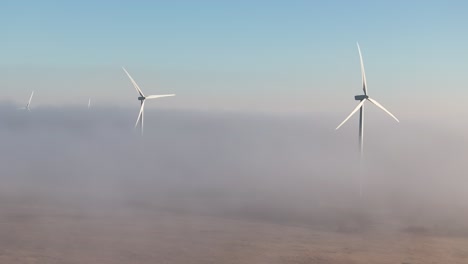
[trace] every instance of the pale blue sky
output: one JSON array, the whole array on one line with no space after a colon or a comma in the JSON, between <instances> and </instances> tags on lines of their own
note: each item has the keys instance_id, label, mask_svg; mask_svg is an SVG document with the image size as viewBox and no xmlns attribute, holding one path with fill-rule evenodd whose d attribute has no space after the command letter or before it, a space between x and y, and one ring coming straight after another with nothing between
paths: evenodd
<instances>
[{"instance_id":1,"label":"pale blue sky","mask_svg":"<svg viewBox=\"0 0 468 264\"><path fill-rule=\"evenodd\" d=\"M32 89L36 90L36 105L70 103L86 105L88 96L103 104L137 105L136 94L120 67L125 66L147 94L177 93L178 97L165 99L150 105L171 108L281 111L348 113L354 104L353 96L361 92L359 60L355 42L360 42L368 77L369 92L397 114L432 110L434 102L441 101L447 111L465 112L464 99L468 97L466 86L468 79L468 3L464 1L196 1L22 1L6 0L0 3L0 31L2 38L0 56L0 99L24 103Z\"/></svg>"}]
</instances>

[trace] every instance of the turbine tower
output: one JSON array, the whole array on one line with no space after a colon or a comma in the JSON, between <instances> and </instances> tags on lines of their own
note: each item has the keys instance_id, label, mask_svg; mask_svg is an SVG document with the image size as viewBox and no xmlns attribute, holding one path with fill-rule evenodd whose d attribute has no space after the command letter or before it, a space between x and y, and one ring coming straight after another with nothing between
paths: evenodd
<instances>
[{"instance_id":1,"label":"turbine tower","mask_svg":"<svg viewBox=\"0 0 468 264\"><path fill-rule=\"evenodd\" d=\"M345 122L359 110L360 114L359 115L359 141L360 163L360 169L362 175L363 165L363 158L364 148L363 150L364 142L364 105L366 101L368 101L380 108L398 122L400 121L390 112L374 99L370 98L368 94L367 88L367 84L364 66L361 52L358 42L357 45L360 58L361 71L362 79L362 84L364 95L355 95L355 100L359 101L359 103L356 107L346 119L340 124L337 126L336 130L340 128ZM360 196L362 196L362 182L360 176L360 187L359 192L360 190Z\"/></svg>"},{"instance_id":2,"label":"turbine tower","mask_svg":"<svg viewBox=\"0 0 468 264\"><path fill-rule=\"evenodd\" d=\"M151 95L145 96L140 88L137 84L124 67L122 67L122 68L129 78L136 90L139 94L138 100L140 101L140 109L137 120L135 124L135 129L138 125L139 122L140 124L141 133L143 136L144 124L144 109L145 101L148 99L153 99L160 98L164 97L175 96L175 94L155 95Z\"/></svg>"}]
</instances>

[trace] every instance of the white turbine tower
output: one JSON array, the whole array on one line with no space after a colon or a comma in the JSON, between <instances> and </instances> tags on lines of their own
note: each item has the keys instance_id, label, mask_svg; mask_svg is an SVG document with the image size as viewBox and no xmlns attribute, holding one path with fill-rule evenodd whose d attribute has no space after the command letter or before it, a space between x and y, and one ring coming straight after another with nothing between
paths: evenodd
<instances>
[{"instance_id":1,"label":"white turbine tower","mask_svg":"<svg viewBox=\"0 0 468 264\"><path fill-rule=\"evenodd\" d=\"M357 44L360 58L361 70L362 80L362 84L364 95L355 95L355 100L360 101L356 107L346 119L340 124L338 126L336 129L338 129L352 116L359 110L360 111L359 120L359 146L361 165L361 171L362 169L363 150L364 140L364 102L368 101L380 108L398 122L400 121L390 112L374 99L370 98L367 91L367 85L365 71L361 52L358 42ZM362 187L360 182L360 195L362 192Z\"/></svg>"},{"instance_id":2,"label":"white turbine tower","mask_svg":"<svg viewBox=\"0 0 468 264\"><path fill-rule=\"evenodd\" d=\"M88 109L89 110L91 106L91 98L89 98L87 107Z\"/></svg>"},{"instance_id":3,"label":"white turbine tower","mask_svg":"<svg viewBox=\"0 0 468 264\"><path fill-rule=\"evenodd\" d=\"M145 101L148 99L153 99L160 98L164 97L175 96L175 94L155 95L153 95L145 96L140 88L137 84L124 67L121 68L125 71L125 72L129 78L135 88L139 94L138 100L139 100L141 105L137 120L135 124L135 128L137 127L139 122L140 122L141 134L143 134L144 122L144 109Z\"/></svg>"}]
</instances>

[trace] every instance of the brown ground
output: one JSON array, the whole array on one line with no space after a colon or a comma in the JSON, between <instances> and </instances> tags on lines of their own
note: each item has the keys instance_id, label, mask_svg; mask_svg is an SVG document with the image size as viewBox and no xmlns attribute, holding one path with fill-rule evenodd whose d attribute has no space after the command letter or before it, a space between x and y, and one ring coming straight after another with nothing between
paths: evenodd
<instances>
[{"instance_id":1,"label":"brown ground","mask_svg":"<svg viewBox=\"0 0 468 264\"><path fill-rule=\"evenodd\" d=\"M430 263L463 264L468 263L468 238L429 235L416 232L394 231L336 232L319 230L310 227L275 223L245 218L230 218L169 211L142 206L96 206L93 210L83 205L70 205L45 203L32 200L26 201L0 201L0 263L45 263L49 264L62 263L66 264L79 263L136 263L179 263L183 264L200 263L313 263L322 264L329 263L344 264L361 263L384 264L426 264Z\"/></svg>"}]
</instances>

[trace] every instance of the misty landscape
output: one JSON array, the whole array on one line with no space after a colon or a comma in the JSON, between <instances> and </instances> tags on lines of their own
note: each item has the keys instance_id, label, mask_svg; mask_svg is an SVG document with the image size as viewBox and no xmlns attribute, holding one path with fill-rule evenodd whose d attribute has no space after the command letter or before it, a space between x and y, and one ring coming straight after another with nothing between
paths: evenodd
<instances>
[{"instance_id":1,"label":"misty landscape","mask_svg":"<svg viewBox=\"0 0 468 264\"><path fill-rule=\"evenodd\" d=\"M442 124L406 119L396 126L390 118L376 118L370 112L363 173L359 173L356 126L350 124L339 131L334 130L343 115L272 114L237 112L148 109L145 136L141 137L133 127L135 109L97 107L89 109L82 107L39 107L31 112L16 110L17 106L4 101L0 106L0 134L2 141L0 200L0 263L399 263L468 263L468 177L468 143L464 138L468 128L449 120ZM360 176L363 184L363 195L359 195Z\"/></svg>"},{"instance_id":2,"label":"misty landscape","mask_svg":"<svg viewBox=\"0 0 468 264\"><path fill-rule=\"evenodd\" d=\"M0 193L0 264L468 264L468 89L468 37L468 1L372 1L368 0L226 1L205 0L157 1L110 1L0 0Z\"/></svg>"}]
</instances>

